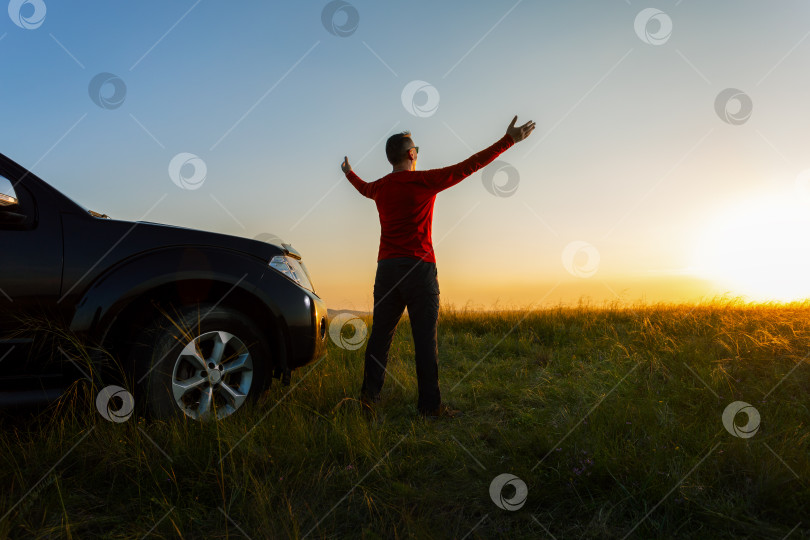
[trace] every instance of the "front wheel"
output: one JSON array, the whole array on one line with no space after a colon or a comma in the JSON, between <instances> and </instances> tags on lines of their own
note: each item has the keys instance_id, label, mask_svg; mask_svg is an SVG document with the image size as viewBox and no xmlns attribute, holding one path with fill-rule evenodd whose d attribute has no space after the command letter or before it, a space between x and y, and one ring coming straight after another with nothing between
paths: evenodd
<instances>
[{"instance_id":1,"label":"front wheel","mask_svg":"<svg viewBox=\"0 0 810 540\"><path fill-rule=\"evenodd\" d=\"M267 341L245 315L238 311L225 307L202 305L182 308L176 315L164 314L145 331L135 361L146 372L143 378L143 390L146 395L145 404L151 415L162 418L184 415L196 420L219 419L232 415L247 402L256 399L269 381L270 350Z\"/></svg>"}]
</instances>

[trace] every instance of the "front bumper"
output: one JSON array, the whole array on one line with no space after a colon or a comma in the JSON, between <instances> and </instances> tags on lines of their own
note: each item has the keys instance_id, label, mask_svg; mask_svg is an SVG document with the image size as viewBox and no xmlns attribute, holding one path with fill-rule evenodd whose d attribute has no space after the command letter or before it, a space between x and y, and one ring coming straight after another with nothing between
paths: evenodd
<instances>
[{"instance_id":1,"label":"front bumper","mask_svg":"<svg viewBox=\"0 0 810 540\"><path fill-rule=\"evenodd\" d=\"M326 304L321 298L314 294L307 291L311 302L313 337L314 337L313 350L310 360L317 360L326 355L327 351L328 317Z\"/></svg>"},{"instance_id":2,"label":"front bumper","mask_svg":"<svg viewBox=\"0 0 810 540\"><path fill-rule=\"evenodd\" d=\"M327 347L328 320L326 303L314 293L301 287L275 270L267 269L254 292L272 310L275 319L274 324L283 336L286 361L276 363L282 368L286 362L286 368L294 369L308 364L323 357L326 353Z\"/></svg>"}]
</instances>

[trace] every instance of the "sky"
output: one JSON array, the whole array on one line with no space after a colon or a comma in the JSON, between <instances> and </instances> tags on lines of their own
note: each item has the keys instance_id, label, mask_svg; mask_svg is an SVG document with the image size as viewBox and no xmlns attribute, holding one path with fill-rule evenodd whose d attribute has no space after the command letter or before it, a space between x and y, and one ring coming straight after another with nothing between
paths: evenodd
<instances>
[{"instance_id":1,"label":"sky","mask_svg":"<svg viewBox=\"0 0 810 540\"><path fill-rule=\"evenodd\" d=\"M380 227L374 203L356 193L339 169L345 155L361 178L371 182L391 171L383 150L386 137L408 129L420 148L418 170L455 164L500 139L513 116L537 122L537 130L486 168L436 197L433 232L442 303L479 309L601 302L689 302L728 294L754 300L791 300L810 296L810 211L810 110L805 99L810 93L810 5L805 1L652 1L629 0L382 2L171 0L57 2L50 0L10 0L7 16L0 16L0 58L5 73L0 88L0 150L84 206L118 219L152 221L250 237L270 232L291 243L303 255L317 290L331 308L371 310Z\"/></svg>"}]
</instances>

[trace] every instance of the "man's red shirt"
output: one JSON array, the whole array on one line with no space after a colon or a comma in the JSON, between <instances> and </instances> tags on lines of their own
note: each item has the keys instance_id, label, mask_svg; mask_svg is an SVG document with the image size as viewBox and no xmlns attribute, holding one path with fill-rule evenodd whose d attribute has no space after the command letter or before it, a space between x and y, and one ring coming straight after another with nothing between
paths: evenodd
<instances>
[{"instance_id":1,"label":"man's red shirt","mask_svg":"<svg viewBox=\"0 0 810 540\"><path fill-rule=\"evenodd\" d=\"M373 182L366 183L350 170L345 176L361 194L375 201L379 215L381 234L378 260L400 257L412 257L436 263L432 243L432 216L436 194L453 186L490 163L499 155L514 144L513 139L506 133L502 138L489 147L454 165L443 168L420 171L403 171L393 172Z\"/></svg>"}]
</instances>

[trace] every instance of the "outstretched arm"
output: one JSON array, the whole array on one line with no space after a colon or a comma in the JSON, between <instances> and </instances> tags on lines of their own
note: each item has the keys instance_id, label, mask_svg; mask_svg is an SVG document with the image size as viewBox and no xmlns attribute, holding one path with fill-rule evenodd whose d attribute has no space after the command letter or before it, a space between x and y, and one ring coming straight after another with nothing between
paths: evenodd
<instances>
[{"instance_id":1,"label":"outstretched arm","mask_svg":"<svg viewBox=\"0 0 810 540\"><path fill-rule=\"evenodd\" d=\"M455 165L430 171L429 183L437 192L451 187L490 163L499 155L516 143L523 140L531 134L535 127L535 121L529 121L520 127L515 126L517 119L517 114L508 127L504 136L489 147L475 154L469 158Z\"/></svg>"},{"instance_id":2,"label":"outstretched arm","mask_svg":"<svg viewBox=\"0 0 810 540\"><path fill-rule=\"evenodd\" d=\"M353 171L348 162L348 158L344 155L344 161L341 165L342 170L352 185L356 188L359 193L368 198L373 198L373 194L371 193L370 184L359 178Z\"/></svg>"}]
</instances>

